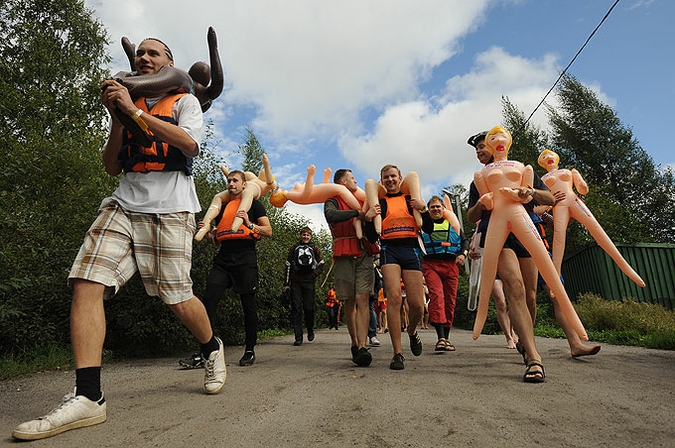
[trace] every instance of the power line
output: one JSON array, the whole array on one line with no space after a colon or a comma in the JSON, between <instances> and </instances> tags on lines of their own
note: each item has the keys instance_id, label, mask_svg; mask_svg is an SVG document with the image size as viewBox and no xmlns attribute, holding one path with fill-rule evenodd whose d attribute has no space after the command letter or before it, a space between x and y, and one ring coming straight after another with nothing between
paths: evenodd
<instances>
[{"instance_id":1,"label":"power line","mask_svg":"<svg viewBox=\"0 0 675 448\"><path fill-rule=\"evenodd\" d=\"M548 96L554 89L559 82L587 45L611 13L620 0L616 0L590 35L565 68L561 73L553 85L532 112L524 123L522 127L525 128L532 117L543 103Z\"/></svg>"}]
</instances>

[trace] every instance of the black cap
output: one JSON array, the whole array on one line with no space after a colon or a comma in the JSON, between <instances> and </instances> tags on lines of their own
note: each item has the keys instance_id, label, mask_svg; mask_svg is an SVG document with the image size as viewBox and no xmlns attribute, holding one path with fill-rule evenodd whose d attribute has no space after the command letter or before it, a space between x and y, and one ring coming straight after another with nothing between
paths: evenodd
<instances>
[{"instance_id":1,"label":"black cap","mask_svg":"<svg viewBox=\"0 0 675 448\"><path fill-rule=\"evenodd\" d=\"M470 137L467 141L467 143L475 148L476 148L478 144L482 141L484 141L488 131L483 131Z\"/></svg>"}]
</instances>

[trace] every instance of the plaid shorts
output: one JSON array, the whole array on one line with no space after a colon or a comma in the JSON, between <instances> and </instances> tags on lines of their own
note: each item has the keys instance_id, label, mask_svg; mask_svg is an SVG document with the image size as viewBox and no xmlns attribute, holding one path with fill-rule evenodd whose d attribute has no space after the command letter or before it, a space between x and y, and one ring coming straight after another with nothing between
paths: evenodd
<instances>
[{"instance_id":1,"label":"plaid shorts","mask_svg":"<svg viewBox=\"0 0 675 448\"><path fill-rule=\"evenodd\" d=\"M158 296L167 304L176 304L193 298L192 283L190 275L192 256L192 242L196 227L194 214L187 212L164 214L149 214L125 211L116 201L110 199L102 203L97 218L86 233L84 241L71 268L68 280L69 286L73 279L83 279L106 285L105 298L113 297L125 283L138 271L141 276L147 295Z\"/></svg>"}]
</instances>

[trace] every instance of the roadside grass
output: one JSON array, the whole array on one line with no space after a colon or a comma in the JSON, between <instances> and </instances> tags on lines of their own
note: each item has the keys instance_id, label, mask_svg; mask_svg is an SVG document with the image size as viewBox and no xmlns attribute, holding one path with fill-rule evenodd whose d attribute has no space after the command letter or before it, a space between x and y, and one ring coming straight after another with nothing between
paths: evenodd
<instances>
[{"instance_id":1,"label":"roadside grass","mask_svg":"<svg viewBox=\"0 0 675 448\"><path fill-rule=\"evenodd\" d=\"M587 294L579 297L575 308L586 329L591 341L620 345L637 346L655 349L675 350L675 313L657 305L635 302L628 299L621 301L607 301L596 295ZM72 353L69 346L51 346L36 349L26 353L0 356L0 380L15 378L41 371L66 370L75 369ZM540 337L565 338L564 334L556 322L550 301L545 300L538 302L538 313L535 334ZM493 302L491 301L489 315L484 330L487 335L501 332L497 323ZM267 340L292 333L290 329L269 329L259 332L259 340ZM461 328L472 329L473 315L462 310L456 317L456 327ZM115 362L125 356L104 351L104 362ZM466 309L466 300L459 299L457 307Z\"/></svg>"},{"instance_id":2,"label":"roadside grass","mask_svg":"<svg viewBox=\"0 0 675 448\"><path fill-rule=\"evenodd\" d=\"M594 294L586 294L580 296L575 306L577 312L587 331L590 340L619 345L640 346L654 349L675 350L675 313L661 306L647 303L639 303L629 299L625 299L621 301L608 301ZM565 338L564 334L555 320L550 303L539 304L539 309L535 334L544 337Z\"/></svg>"},{"instance_id":3,"label":"roadside grass","mask_svg":"<svg viewBox=\"0 0 675 448\"><path fill-rule=\"evenodd\" d=\"M74 370L74 359L70 346L59 346L55 344L48 347L37 348L29 352L18 354L0 356L0 381L23 376L38 372L66 370ZM292 330L276 329L260 331L258 335L259 340L269 340L274 338L292 333ZM103 362L115 362L125 359L125 355L112 352L104 349L103 356Z\"/></svg>"},{"instance_id":4,"label":"roadside grass","mask_svg":"<svg viewBox=\"0 0 675 448\"><path fill-rule=\"evenodd\" d=\"M38 348L30 352L17 355L0 356L0 380L14 378L42 371L69 370L74 367L74 362L72 352L69 347L52 346L45 348Z\"/></svg>"}]
</instances>

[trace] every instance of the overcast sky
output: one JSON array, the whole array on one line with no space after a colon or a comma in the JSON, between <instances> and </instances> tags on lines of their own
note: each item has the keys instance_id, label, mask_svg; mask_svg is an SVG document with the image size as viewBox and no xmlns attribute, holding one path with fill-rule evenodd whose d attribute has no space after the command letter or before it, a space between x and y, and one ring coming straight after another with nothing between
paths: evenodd
<instances>
[{"instance_id":1,"label":"overcast sky","mask_svg":"<svg viewBox=\"0 0 675 448\"><path fill-rule=\"evenodd\" d=\"M241 162L230 155L245 138L244 126L250 126L268 154L281 188L288 188L305 178L307 166L353 169L361 187L367 178L377 178L381 165L394 162L405 172L415 170L420 174L425 198L454 183L468 184L479 165L466 137L501 123L501 96L505 96L529 116L616 0L417 0L360 0L216 1L184 2L172 0L120 1L84 0L109 32L112 73L129 68L119 41L124 35L136 44L149 35L163 39L172 49L178 67L187 70L194 61L208 60L206 33L209 26L216 28L226 81L225 90L204 117L213 121L221 160L234 168ZM668 0L621 0L569 71L611 106L658 165L675 163L674 154L658 141L673 115L670 102L674 96L671 23L675 13L675 2ZM322 222L320 207L303 206L298 209L318 225ZM541 108L531 121L546 128L546 114ZM546 101L555 106L554 95Z\"/></svg>"}]
</instances>

